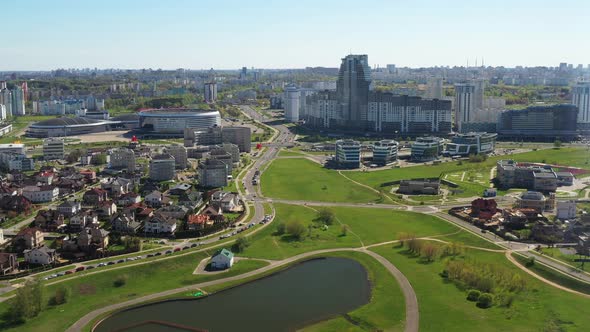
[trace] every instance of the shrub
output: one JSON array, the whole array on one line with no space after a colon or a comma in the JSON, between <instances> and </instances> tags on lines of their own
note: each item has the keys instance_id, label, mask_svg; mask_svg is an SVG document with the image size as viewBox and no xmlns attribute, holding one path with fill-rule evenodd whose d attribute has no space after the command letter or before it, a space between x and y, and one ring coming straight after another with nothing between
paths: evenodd
<instances>
[{"instance_id":1,"label":"shrub","mask_svg":"<svg viewBox=\"0 0 590 332\"><path fill-rule=\"evenodd\" d=\"M114 286L117 287L121 287L125 285L128 279L128 276L125 274L117 277L113 283Z\"/></svg>"},{"instance_id":2,"label":"shrub","mask_svg":"<svg viewBox=\"0 0 590 332\"><path fill-rule=\"evenodd\" d=\"M481 294L481 292L475 289L471 289L468 291L467 300L470 301L474 302L478 301L479 298Z\"/></svg>"},{"instance_id":3,"label":"shrub","mask_svg":"<svg viewBox=\"0 0 590 332\"><path fill-rule=\"evenodd\" d=\"M482 293L479 297L477 301L477 306L481 308L488 308L492 306L493 302L493 298L492 294L488 293Z\"/></svg>"},{"instance_id":4,"label":"shrub","mask_svg":"<svg viewBox=\"0 0 590 332\"><path fill-rule=\"evenodd\" d=\"M250 244L250 242L247 237L245 237L241 236L243 237L238 237L235 242L232 246L233 251L238 252L243 252Z\"/></svg>"},{"instance_id":5,"label":"shrub","mask_svg":"<svg viewBox=\"0 0 590 332\"><path fill-rule=\"evenodd\" d=\"M277 229L276 233L279 235L283 235L284 234L286 230L286 226L285 223L281 222L277 224Z\"/></svg>"},{"instance_id":6,"label":"shrub","mask_svg":"<svg viewBox=\"0 0 590 332\"><path fill-rule=\"evenodd\" d=\"M293 221L289 221L286 225L286 232L290 235L300 240L304 238L304 235L307 229L303 223L304 222L302 222L298 220L291 220Z\"/></svg>"},{"instance_id":7,"label":"shrub","mask_svg":"<svg viewBox=\"0 0 590 332\"><path fill-rule=\"evenodd\" d=\"M535 263L535 257L532 256L528 258L525 264L528 267L530 267L534 265Z\"/></svg>"}]
</instances>

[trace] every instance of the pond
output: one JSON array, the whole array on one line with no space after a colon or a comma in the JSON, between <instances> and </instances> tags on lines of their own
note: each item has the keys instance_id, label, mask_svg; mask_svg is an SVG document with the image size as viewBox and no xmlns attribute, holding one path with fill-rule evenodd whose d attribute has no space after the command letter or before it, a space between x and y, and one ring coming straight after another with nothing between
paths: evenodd
<instances>
[{"instance_id":1,"label":"pond","mask_svg":"<svg viewBox=\"0 0 590 332\"><path fill-rule=\"evenodd\" d=\"M270 276L199 299L165 301L133 308L116 313L102 321L95 329L96 332L119 331L131 332L140 331L150 332L173 331L291 331L309 324L344 314L368 303L371 291L367 273L361 264L351 259L330 257L306 261Z\"/></svg>"}]
</instances>

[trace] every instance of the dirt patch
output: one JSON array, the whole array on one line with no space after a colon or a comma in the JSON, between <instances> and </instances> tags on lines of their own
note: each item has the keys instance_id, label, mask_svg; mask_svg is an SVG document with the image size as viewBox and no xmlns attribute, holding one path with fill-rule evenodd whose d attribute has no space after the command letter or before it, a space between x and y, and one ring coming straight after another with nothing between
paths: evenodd
<instances>
[{"instance_id":1,"label":"dirt patch","mask_svg":"<svg viewBox=\"0 0 590 332\"><path fill-rule=\"evenodd\" d=\"M84 295L91 295L96 293L96 288L94 285L86 284L81 284L78 289L79 294Z\"/></svg>"}]
</instances>

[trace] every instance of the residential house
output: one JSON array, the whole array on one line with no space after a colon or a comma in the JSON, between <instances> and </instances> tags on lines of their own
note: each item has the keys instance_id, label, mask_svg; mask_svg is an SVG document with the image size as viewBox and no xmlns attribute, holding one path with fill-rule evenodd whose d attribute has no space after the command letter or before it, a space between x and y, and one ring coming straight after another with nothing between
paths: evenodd
<instances>
[{"instance_id":1,"label":"residential house","mask_svg":"<svg viewBox=\"0 0 590 332\"><path fill-rule=\"evenodd\" d=\"M53 264L57 259L56 249L49 249L46 245L38 248L28 249L24 251L24 257L26 262L30 264L35 264L46 265Z\"/></svg>"},{"instance_id":2,"label":"residential house","mask_svg":"<svg viewBox=\"0 0 590 332\"><path fill-rule=\"evenodd\" d=\"M219 206L221 205L221 201L225 196L229 194L229 192L227 192L219 190L220 191L216 191L211 195L210 200L210 202L212 205Z\"/></svg>"},{"instance_id":3,"label":"residential house","mask_svg":"<svg viewBox=\"0 0 590 332\"><path fill-rule=\"evenodd\" d=\"M35 226L45 231L49 232L53 232L65 227L64 214L56 210L39 210L36 215L33 222Z\"/></svg>"},{"instance_id":4,"label":"residential house","mask_svg":"<svg viewBox=\"0 0 590 332\"><path fill-rule=\"evenodd\" d=\"M191 189L192 185L187 183L182 183L178 184L169 190L169 193L172 195L181 195L188 192Z\"/></svg>"},{"instance_id":5,"label":"residential house","mask_svg":"<svg viewBox=\"0 0 590 332\"><path fill-rule=\"evenodd\" d=\"M11 185L5 183L1 183L0 186L0 198L6 197L9 196L15 196L19 194L19 192L18 188Z\"/></svg>"},{"instance_id":6,"label":"residential house","mask_svg":"<svg viewBox=\"0 0 590 332\"><path fill-rule=\"evenodd\" d=\"M13 243L25 249L30 249L42 246L44 243L44 235L41 229L35 227L33 228L26 228L20 231L13 239Z\"/></svg>"},{"instance_id":7,"label":"residential house","mask_svg":"<svg viewBox=\"0 0 590 332\"><path fill-rule=\"evenodd\" d=\"M172 205L168 206L165 206L160 208L155 212L157 213L164 216L171 218L178 219L184 219L187 214L189 213L189 209L187 207L178 205Z\"/></svg>"},{"instance_id":8,"label":"residential house","mask_svg":"<svg viewBox=\"0 0 590 332\"><path fill-rule=\"evenodd\" d=\"M107 181L101 184L101 188L106 190L109 192L110 196L116 198L132 190L131 181L127 179L121 178L112 178Z\"/></svg>"},{"instance_id":9,"label":"residential house","mask_svg":"<svg viewBox=\"0 0 590 332\"><path fill-rule=\"evenodd\" d=\"M22 191L22 195L24 196L32 202L37 203L52 202L58 199L59 193L59 188L54 186L48 185L41 186L28 186L24 187Z\"/></svg>"},{"instance_id":10,"label":"residential house","mask_svg":"<svg viewBox=\"0 0 590 332\"><path fill-rule=\"evenodd\" d=\"M134 214L136 220L141 221L142 221L149 218L153 216L154 210L153 208L150 208L146 206L141 203L135 203L131 205L126 207L123 211L123 213L130 214Z\"/></svg>"},{"instance_id":11,"label":"residential house","mask_svg":"<svg viewBox=\"0 0 590 332\"><path fill-rule=\"evenodd\" d=\"M58 187L59 191L59 195L64 196L76 193L78 191L82 190L86 186L86 182L84 180L71 178L72 177L62 177L53 183Z\"/></svg>"},{"instance_id":12,"label":"residential house","mask_svg":"<svg viewBox=\"0 0 590 332\"><path fill-rule=\"evenodd\" d=\"M124 213L119 213L111 220L111 230L114 232L126 234L136 234L141 227L141 223L135 220L135 216L134 213L130 214Z\"/></svg>"},{"instance_id":13,"label":"residential house","mask_svg":"<svg viewBox=\"0 0 590 332\"><path fill-rule=\"evenodd\" d=\"M213 221L212 218L211 220L209 215L201 214L196 214L192 215L187 216L187 226L188 230L195 231L202 230L213 225Z\"/></svg>"},{"instance_id":14,"label":"residential house","mask_svg":"<svg viewBox=\"0 0 590 332\"><path fill-rule=\"evenodd\" d=\"M17 254L13 253L8 253L0 252L0 272L3 276L4 275L11 273L17 270L18 268L18 261Z\"/></svg>"},{"instance_id":15,"label":"residential house","mask_svg":"<svg viewBox=\"0 0 590 332\"><path fill-rule=\"evenodd\" d=\"M202 192L193 191L191 192L184 193L178 197L178 205L186 206L187 207L192 211L193 211L203 203L202 196Z\"/></svg>"},{"instance_id":16,"label":"residential house","mask_svg":"<svg viewBox=\"0 0 590 332\"><path fill-rule=\"evenodd\" d=\"M94 225L98 225L98 217L94 211L89 210L71 217L69 224L69 229L73 232L80 231L85 228Z\"/></svg>"},{"instance_id":17,"label":"residential house","mask_svg":"<svg viewBox=\"0 0 590 332\"><path fill-rule=\"evenodd\" d=\"M141 196L138 194L134 192L127 192L119 197L117 200L117 204L121 206L127 206L133 204L140 203L141 201Z\"/></svg>"},{"instance_id":18,"label":"residential house","mask_svg":"<svg viewBox=\"0 0 590 332\"><path fill-rule=\"evenodd\" d=\"M224 248L224 249L219 250L212 256L211 261L211 267L212 269L221 270L231 268L234 262L234 254L230 251Z\"/></svg>"},{"instance_id":19,"label":"residential house","mask_svg":"<svg viewBox=\"0 0 590 332\"><path fill-rule=\"evenodd\" d=\"M29 213L32 207L31 201L23 196L20 195L16 196L7 196L0 198L0 209L7 211L11 211L19 214L22 213Z\"/></svg>"},{"instance_id":20,"label":"residential house","mask_svg":"<svg viewBox=\"0 0 590 332\"><path fill-rule=\"evenodd\" d=\"M237 194L229 193L223 197L220 203L220 206L223 212L239 212L243 210L243 208L241 204L240 203L239 197Z\"/></svg>"},{"instance_id":21,"label":"residential house","mask_svg":"<svg viewBox=\"0 0 590 332\"><path fill-rule=\"evenodd\" d=\"M109 232L103 229L95 228L84 228L79 234L77 240L77 244L80 250L85 251L91 251L93 248L98 249L104 249L108 247L109 241Z\"/></svg>"},{"instance_id":22,"label":"residential house","mask_svg":"<svg viewBox=\"0 0 590 332\"><path fill-rule=\"evenodd\" d=\"M83 197L83 201L88 204L92 205L96 205L99 203L108 199L108 194L106 190L98 188L93 188L84 193Z\"/></svg>"},{"instance_id":23,"label":"residential house","mask_svg":"<svg viewBox=\"0 0 590 332\"><path fill-rule=\"evenodd\" d=\"M223 212L219 206L215 206L211 205L207 207L207 208L203 210L201 214L204 214L209 216L215 222L223 222L224 220Z\"/></svg>"},{"instance_id":24,"label":"residential house","mask_svg":"<svg viewBox=\"0 0 590 332\"><path fill-rule=\"evenodd\" d=\"M99 203L96 209L96 213L97 212L99 216L106 217L109 219L117 212L117 208L116 204L112 201L110 200L106 200L108 201L103 201Z\"/></svg>"},{"instance_id":25,"label":"residential house","mask_svg":"<svg viewBox=\"0 0 590 332\"><path fill-rule=\"evenodd\" d=\"M35 175L35 180L42 185L51 185L53 181L56 177L56 173L49 171L41 171Z\"/></svg>"},{"instance_id":26,"label":"residential house","mask_svg":"<svg viewBox=\"0 0 590 332\"><path fill-rule=\"evenodd\" d=\"M175 219L160 215L161 214L154 214L151 218L147 219L144 224L144 230L146 233L163 234L173 234L176 230L177 224L177 220Z\"/></svg>"},{"instance_id":27,"label":"residential house","mask_svg":"<svg viewBox=\"0 0 590 332\"><path fill-rule=\"evenodd\" d=\"M152 207L159 207L161 206L170 204L171 202L170 198L165 196L160 191L156 190L145 196L144 200L146 204Z\"/></svg>"},{"instance_id":28,"label":"residential house","mask_svg":"<svg viewBox=\"0 0 590 332\"><path fill-rule=\"evenodd\" d=\"M82 170L78 172L80 173L79 174L83 175L86 180L92 181L96 179L96 172L91 170Z\"/></svg>"},{"instance_id":29,"label":"residential house","mask_svg":"<svg viewBox=\"0 0 590 332\"><path fill-rule=\"evenodd\" d=\"M80 212L81 210L81 203L77 201L66 201L59 205L58 204L57 210L61 213L66 217L70 217Z\"/></svg>"}]
</instances>

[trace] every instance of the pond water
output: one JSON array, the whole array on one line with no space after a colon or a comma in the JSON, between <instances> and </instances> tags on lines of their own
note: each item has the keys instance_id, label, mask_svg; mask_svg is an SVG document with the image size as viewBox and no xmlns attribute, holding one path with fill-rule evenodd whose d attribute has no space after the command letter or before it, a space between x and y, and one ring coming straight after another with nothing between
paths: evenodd
<instances>
[{"instance_id":1,"label":"pond water","mask_svg":"<svg viewBox=\"0 0 590 332\"><path fill-rule=\"evenodd\" d=\"M265 278L261 279L199 299L166 301L129 309L116 313L102 321L95 329L96 332L117 331L143 331L147 332L174 331L291 331L309 324L349 312L369 302L371 289L366 271L360 263L351 259L331 257L307 261Z\"/></svg>"}]
</instances>

